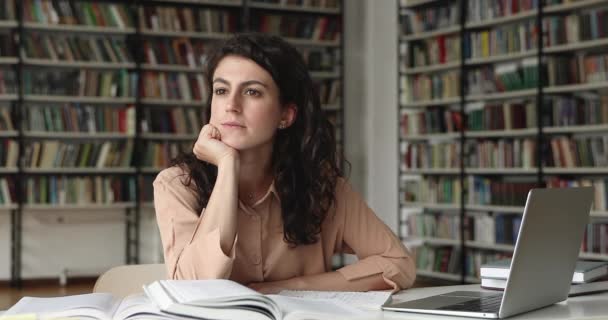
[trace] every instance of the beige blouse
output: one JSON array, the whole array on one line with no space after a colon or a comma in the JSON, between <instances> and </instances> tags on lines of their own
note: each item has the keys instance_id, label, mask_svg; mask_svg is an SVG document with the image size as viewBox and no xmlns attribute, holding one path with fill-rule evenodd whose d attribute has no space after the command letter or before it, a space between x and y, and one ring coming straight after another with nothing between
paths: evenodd
<instances>
[{"instance_id":1,"label":"beige blouse","mask_svg":"<svg viewBox=\"0 0 608 320\"><path fill-rule=\"evenodd\" d=\"M155 208L164 250L164 255L169 277L173 279L194 279L227 278L243 284L255 282L285 280L294 277L324 273L332 270L332 256L336 253L355 253L360 260L338 270L348 281L382 273L384 280L396 290L410 287L415 279L415 266L411 255L395 235L374 213L344 179L339 180L336 189L336 202L323 223L319 241L310 245L300 245L292 249L283 239L283 228L279 195L272 184L264 197L250 207L239 201L237 236L230 255L226 256L220 248L219 228L207 234L197 231L204 211L200 215L195 210L197 202L194 190L181 184L185 176L181 168L171 167L160 172L153 183Z\"/></svg>"}]
</instances>

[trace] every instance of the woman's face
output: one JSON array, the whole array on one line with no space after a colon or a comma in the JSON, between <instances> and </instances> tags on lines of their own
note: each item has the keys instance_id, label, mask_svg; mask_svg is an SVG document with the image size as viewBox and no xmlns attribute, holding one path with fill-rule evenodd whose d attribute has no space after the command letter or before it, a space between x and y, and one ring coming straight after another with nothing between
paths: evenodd
<instances>
[{"instance_id":1,"label":"woman's face","mask_svg":"<svg viewBox=\"0 0 608 320\"><path fill-rule=\"evenodd\" d=\"M222 142L238 150L245 150L272 145L275 133L282 121L287 125L291 124L290 107L282 110L279 99L279 91L278 87L269 73L250 59L234 55L230 55L223 58L217 66L213 75L213 85L211 105L211 116L210 123L220 130Z\"/></svg>"}]
</instances>

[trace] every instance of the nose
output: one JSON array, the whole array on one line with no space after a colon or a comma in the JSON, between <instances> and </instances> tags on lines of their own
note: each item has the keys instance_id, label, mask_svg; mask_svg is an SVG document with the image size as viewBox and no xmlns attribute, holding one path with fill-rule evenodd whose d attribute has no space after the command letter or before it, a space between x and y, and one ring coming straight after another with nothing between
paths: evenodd
<instances>
[{"instance_id":1,"label":"nose","mask_svg":"<svg viewBox=\"0 0 608 320\"><path fill-rule=\"evenodd\" d=\"M231 112L240 113L241 111L241 102L238 94L236 93L231 93L226 101L226 106L225 110L227 113Z\"/></svg>"}]
</instances>

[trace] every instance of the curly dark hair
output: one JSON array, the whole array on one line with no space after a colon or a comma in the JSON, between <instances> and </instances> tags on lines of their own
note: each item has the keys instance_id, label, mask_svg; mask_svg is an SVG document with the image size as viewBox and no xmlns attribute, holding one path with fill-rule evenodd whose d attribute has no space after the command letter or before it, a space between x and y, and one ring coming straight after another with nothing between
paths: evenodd
<instances>
[{"instance_id":1,"label":"curly dark hair","mask_svg":"<svg viewBox=\"0 0 608 320\"><path fill-rule=\"evenodd\" d=\"M319 96L315 89L303 58L295 48L279 37L253 33L235 35L221 44L209 58L205 75L208 92L212 92L212 81L215 70L221 60L228 55L237 55L250 59L269 72L279 89L279 97L282 107L293 102L297 107L295 122L286 129L278 131L273 145L272 166L275 187L280 198L284 233L284 240L291 246L316 243L321 229L321 225L335 201L335 190L338 178L344 175L339 167L334 128L321 109ZM184 184L193 188L198 194L198 213L206 207L217 177L217 167L199 159L191 152L186 154L182 154L172 161L172 165L180 166L188 176ZM205 106L204 115L205 123L209 122L211 110L211 97Z\"/></svg>"}]
</instances>

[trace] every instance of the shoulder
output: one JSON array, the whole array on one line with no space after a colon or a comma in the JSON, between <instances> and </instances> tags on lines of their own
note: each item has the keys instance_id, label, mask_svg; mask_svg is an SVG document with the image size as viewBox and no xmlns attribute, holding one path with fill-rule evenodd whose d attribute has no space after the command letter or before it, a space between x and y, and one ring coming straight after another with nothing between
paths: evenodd
<instances>
[{"instance_id":1,"label":"shoulder","mask_svg":"<svg viewBox=\"0 0 608 320\"><path fill-rule=\"evenodd\" d=\"M154 181L155 185L160 183L169 184L173 184L178 183L183 185L188 177L189 173L181 167L177 166L173 166L162 170L156 177Z\"/></svg>"}]
</instances>

